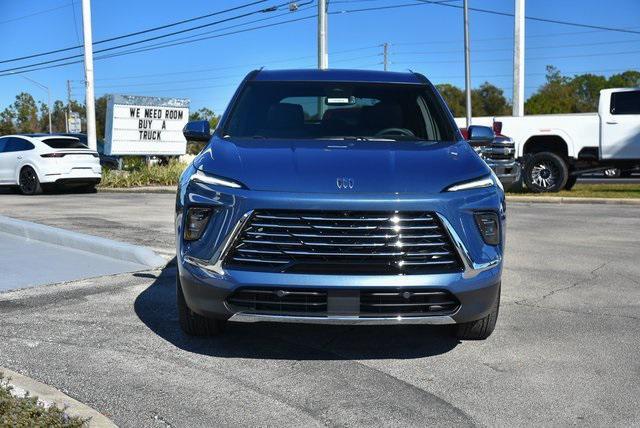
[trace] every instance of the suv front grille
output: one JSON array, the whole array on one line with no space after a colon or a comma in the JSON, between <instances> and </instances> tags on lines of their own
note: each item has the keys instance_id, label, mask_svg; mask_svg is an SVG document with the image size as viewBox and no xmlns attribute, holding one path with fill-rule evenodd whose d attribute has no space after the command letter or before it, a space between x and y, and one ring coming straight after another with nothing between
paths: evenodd
<instances>
[{"instance_id":1,"label":"suv front grille","mask_svg":"<svg viewBox=\"0 0 640 428\"><path fill-rule=\"evenodd\" d=\"M279 210L255 211L234 242L225 260L225 266L231 268L278 272L333 274L411 274L440 273L460 271L462 266L448 235L435 214L430 212L287 211Z\"/></svg>"},{"instance_id":2,"label":"suv front grille","mask_svg":"<svg viewBox=\"0 0 640 428\"><path fill-rule=\"evenodd\" d=\"M331 316L356 316L362 318L379 318L441 316L454 314L460 306L458 299L448 291L422 288L418 289L343 289L339 288L325 289L257 288L241 288L225 299L231 311L263 315L298 316L326 317Z\"/></svg>"}]
</instances>

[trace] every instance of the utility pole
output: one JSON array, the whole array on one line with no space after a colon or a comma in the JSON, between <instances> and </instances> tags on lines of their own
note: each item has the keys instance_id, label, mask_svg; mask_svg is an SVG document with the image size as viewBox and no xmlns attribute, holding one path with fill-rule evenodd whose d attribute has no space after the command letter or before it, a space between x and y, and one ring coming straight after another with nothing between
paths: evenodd
<instances>
[{"instance_id":1,"label":"utility pole","mask_svg":"<svg viewBox=\"0 0 640 428\"><path fill-rule=\"evenodd\" d=\"M471 124L472 111L471 110L471 88L470 65L470 49L469 36L468 13L468 0L464 0L464 44L465 66L465 84L466 106L466 127L468 128Z\"/></svg>"},{"instance_id":2,"label":"utility pole","mask_svg":"<svg viewBox=\"0 0 640 428\"><path fill-rule=\"evenodd\" d=\"M68 100L67 108L66 121L65 119L66 130L67 134L69 131L69 127L68 118L71 117L71 108L70 104L71 100L71 81L67 79L67 102Z\"/></svg>"},{"instance_id":3,"label":"utility pole","mask_svg":"<svg viewBox=\"0 0 640 428\"><path fill-rule=\"evenodd\" d=\"M95 110L94 82L93 61L91 17L91 9L90 0L82 0L83 31L84 43L84 58L85 72L86 94L86 111L87 133L87 139L88 147L93 150L97 149L96 133Z\"/></svg>"},{"instance_id":4,"label":"utility pole","mask_svg":"<svg viewBox=\"0 0 640 428\"><path fill-rule=\"evenodd\" d=\"M524 116L524 95L525 63L525 0L515 0L514 31L514 63L513 78L513 105L512 116Z\"/></svg>"},{"instance_id":5,"label":"utility pole","mask_svg":"<svg viewBox=\"0 0 640 428\"><path fill-rule=\"evenodd\" d=\"M42 83L38 82L31 78L23 74L23 75L20 76L30 81L38 86L43 89L46 90L48 98L47 104L48 106L48 129L50 135L52 132L52 120L51 101L50 88Z\"/></svg>"},{"instance_id":6,"label":"utility pole","mask_svg":"<svg viewBox=\"0 0 640 428\"><path fill-rule=\"evenodd\" d=\"M328 37L327 12L326 0L318 0L318 27L317 31L318 35L318 69L328 69L328 56L327 47L328 43L327 41Z\"/></svg>"},{"instance_id":7,"label":"utility pole","mask_svg":"<svg viewBox=\"0 0 640 428\"><path fill-rule=\"evenodd\" d=\"M383 45L383 59L384 71L387 71L388 69L388 44L386 41Z\"/></svg>"}]
</instances>

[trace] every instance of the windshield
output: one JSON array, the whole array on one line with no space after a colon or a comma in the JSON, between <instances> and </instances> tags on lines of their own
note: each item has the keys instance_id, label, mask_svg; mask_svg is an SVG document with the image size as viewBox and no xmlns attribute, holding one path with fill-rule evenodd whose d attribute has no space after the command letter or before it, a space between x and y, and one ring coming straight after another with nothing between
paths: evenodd
<instances>
[{"instance_id":1,"label":"windshield","mask_svg":"<svg viewBox=\"0 0 640 428\"><path fill-rule=\"evenodd\" d=\"M251 82L245 87L228 120L224 132L225 137L245 138L338 139L454 141L455 132L444 107L431 88L424 85L361 83L310 82Z\"/></svg>"}]
</instances>

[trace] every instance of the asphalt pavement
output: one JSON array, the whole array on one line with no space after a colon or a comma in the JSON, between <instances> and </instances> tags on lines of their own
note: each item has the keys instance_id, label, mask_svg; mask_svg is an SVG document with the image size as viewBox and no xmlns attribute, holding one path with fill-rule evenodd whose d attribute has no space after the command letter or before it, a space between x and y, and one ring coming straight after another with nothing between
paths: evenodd
<instances>
[{"instance_id":1,"label":"asphalt pavement","mask_svg":"<svg viewBox=\"0 0 640 428\"><path fill-rule=\"evenodd\" d=\"M175 267L0 293L0 365L34 377L101 411L120 426L339 425L353 426L534 425L640 425L640 414L640 250L640 208L632 206L529 204L508 204L508 240L500 314L495 333L483 343L451 339L446 328L418 326L313 326L268 324L231 324L222 337L205 339L183 336L177 324L174 288ZM172 221L173 195L96 194L55 199L0 195L0 213L59 226L63 223L74 230L167 249L173 248Z\"/></svg>"}]
</instances>

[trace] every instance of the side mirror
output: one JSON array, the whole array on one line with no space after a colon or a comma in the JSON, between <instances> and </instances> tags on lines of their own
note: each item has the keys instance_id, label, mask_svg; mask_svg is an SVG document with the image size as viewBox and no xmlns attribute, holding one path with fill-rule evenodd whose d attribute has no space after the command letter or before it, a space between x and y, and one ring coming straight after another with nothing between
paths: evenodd
<instances>
[{"instance_id":1,"label":"side mirror","mask_svg":"<svg viewBox=\"0 0 640 428\"><path fill-rule=\"evenodd\" d=\"M211 138L210 127L209 121L204 120L199 121L192 121L187 123L183 129L183 134L186 139L190 141L207 141Z\"/></svg>"},{"instance_id":2,"label":"side mirror","mask_svg":"<svg viewBox=\"0 0 640 428\"><path fill-rule=\"evenodd\" d=\"M490 127L473 125L468 127L468 138L471 143L489 143L494 139L495 135L494 130Z\"/></svg>"}]
</instances>

